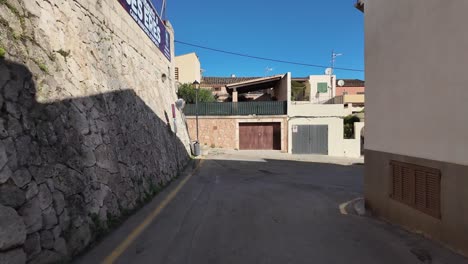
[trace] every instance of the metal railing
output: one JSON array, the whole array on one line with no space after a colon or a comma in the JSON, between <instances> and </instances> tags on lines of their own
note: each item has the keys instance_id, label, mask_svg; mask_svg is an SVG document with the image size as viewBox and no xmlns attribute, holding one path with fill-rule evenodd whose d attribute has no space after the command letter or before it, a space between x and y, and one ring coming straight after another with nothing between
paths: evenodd
<instances>
[{"instance_id":1,"label":"metal railing","mask_svg":"<svg viewBox=\"0 0 468 264\"><path fill-rule=\"evenodd\" d=\"M247 115L287 115L287 101L259 101L257 102L228 102L206 103L198 103L198 116L214 116ZM188 116L196 116L196 104L187 104L184 109L184 114Z\"/></svg>"}]
</instances>

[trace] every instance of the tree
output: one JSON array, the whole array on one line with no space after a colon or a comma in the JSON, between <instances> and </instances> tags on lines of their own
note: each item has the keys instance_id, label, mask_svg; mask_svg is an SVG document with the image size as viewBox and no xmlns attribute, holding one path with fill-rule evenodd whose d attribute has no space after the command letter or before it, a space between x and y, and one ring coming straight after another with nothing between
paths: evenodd
<instances>
[{"instance_id":1,"label":"tree","mask_svg":"<svg viewBox=\"0 0 468 264\"><path fill-rule=\"evenodd\" d=\"M344 118L344 138L346 139L350 139L354 138L355 134L354 127L354 123L356 122L360 122L360 118L354 115L349 115Z\"/></svg>"},{"instance_id":2,"label":"tree","mask_svg":"<svg viewBox=\"0 0 468 264\"><path fill-rule=\"evenodd\" d=\"M294 101L303 101L305 96L306 87L303 83L296 81L291 81L291 100Z\"/></svg>"},{"instance_id":3,"label":"tree","mask_svg":"<svg viewBox=\"0 0 468 264\"><path fill-rule=\"evenodd\" d=\"M179 98L180 98L184 99L186 103L191 104L195 103L196 99L196 90L192 84L183 84L179 86L177 94ZM199 102L214 102L216 101L210 90L200 88L199 90L198 99Z\"/></svg>"}]
</instances>

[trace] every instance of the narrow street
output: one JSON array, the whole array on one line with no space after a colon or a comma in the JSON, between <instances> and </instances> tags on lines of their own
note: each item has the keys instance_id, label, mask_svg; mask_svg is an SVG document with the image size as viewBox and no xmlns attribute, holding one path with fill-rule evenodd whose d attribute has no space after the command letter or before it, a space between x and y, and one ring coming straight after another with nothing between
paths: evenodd
<instances>
[{"instance_id":1,"label":"narrow street","mask_svg":"<svg viewBox=\"0 0 468 264\"><path fill-rule=\"evenodd\" d=\"M313 157L303 161L285 160L296 157L278 153L225 151L217 150L207 156L200 167L161 212L135 240L127 246L114 263L298 263L445 263L449 264L466 263L467 260L435 243L386 223L372 218L359 216L352 213L344 214L339 209L340 204L362 196L363 166L348 160L338 160L328 157ZM176 181L149 204L129 219L117 230L75 262L79 263L100 263L115 251L136 227L141 224L183 179Z\"/></svg>"}]
</instances>

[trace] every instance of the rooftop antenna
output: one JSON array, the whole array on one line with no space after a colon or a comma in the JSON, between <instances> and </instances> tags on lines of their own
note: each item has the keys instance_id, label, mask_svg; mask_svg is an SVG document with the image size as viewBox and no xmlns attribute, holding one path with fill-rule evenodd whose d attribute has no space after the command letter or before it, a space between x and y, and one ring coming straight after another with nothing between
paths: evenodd
<instances>
[{"instance_id":1,"label":"rooftop antenna","mask_svg":"<svg viewBox=\"0 0 468 264\"><path fill-rule=\"evenodd\" d=\"M342 53L335 53L334 49L333 51L332 49L331 68L327 68L326 73L326 74L330 75L330 98L334 97L333 96L333 89L334 83L333 76L336 60L336 58L343 55Z\"/></svg>"},{"instance_id":2,"label":"rooftop antenna","mask_svg":"<svg viewBox=\"0 0 468 264\"><path fill-rule=\"evenodd\" d=\"M267 67L265 69L265 77L269 76L269 73L273 71L273 68Z\"/></svg>"},{"instance_id":3,"label":"rooftop antenna","mask_svg":"<svg viewBox=\"0 0 468 264\"><path fill-rule=\"evenodd\" d=\"M161 19L164 19L164 14L166 7L166 0L163 0L161 8L161 15L160 13Z\"/></svg>"}]
</instances>

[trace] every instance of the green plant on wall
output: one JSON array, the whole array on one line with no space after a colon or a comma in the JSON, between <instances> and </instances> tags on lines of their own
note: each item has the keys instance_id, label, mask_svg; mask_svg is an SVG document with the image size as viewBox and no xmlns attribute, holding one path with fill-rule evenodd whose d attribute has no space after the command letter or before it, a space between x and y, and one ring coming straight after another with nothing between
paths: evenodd
<instances>
[{"instance_id":1,"label":"green plant on wall","mask_svg":"<svg viewBox=\"0 0 468 264\"><path fill-rule=\"evenodd\" d=\"M39 68L41 70L45 73L49 73L48 69L46 64L36 59L32 59L32 60Z\"/></svg>"},{"instance_id":2,"label":"green plant on wall","mask_svg":"<svg viewBox=\"0 0 468 264\"><path fill-rule=\"evenodd\" d=\"M297 81L291 81L291 100L294 101L303 101L305 97L306 86L302 83Z\"/></svg>"},{"instance_id":3,"label":"green plant on wall","mask_svg":"<svg viewBox=\"0 0 468 264\"><path fill-rule=\"evenodd\" d=\"M66 59L70 54L71 53L70 50L66 51L62 49L58 50L57 53L58 53L64 57Z\"/></svg>"},{"instance_id":4,"label":"green plant on wall","mask_svg":"<svg viewBox=\"0 0 468 264\"><path fill-rule=\"evenodd\" d=\"M6 52L6 51L1 45L0 48L0 59L1 59L5 58Z\"/></svg>"},{"instance_id":5,"label":"green plant on wall","mask_svg":"<svg viewBox=\"0 0 468 264\"><path fill-rule=\"evenodd\" d=\"M190 104L195 103L196 99L196 90L193 86L192 84L183 84L179 86L178 91L177 93L178 97L183 99L188 103ZM199 102L214 102L216 101L210 90L202 89L200 87L198 97Z\"/></svg>"},{"instance_id":6,"label":"green plant on wall","mask_svg":"<svg viewBox=\"0 0 468 264\"><path fill-rule=\"evenodd\" d=\"M354 128L354 123L356 122L360 122L360 118L354 115L349 115L344 118L344 138L346 139L350 139L354 138L355 133Z\"/></svg>"}]
</instances>

